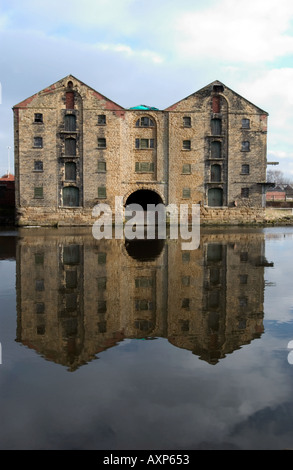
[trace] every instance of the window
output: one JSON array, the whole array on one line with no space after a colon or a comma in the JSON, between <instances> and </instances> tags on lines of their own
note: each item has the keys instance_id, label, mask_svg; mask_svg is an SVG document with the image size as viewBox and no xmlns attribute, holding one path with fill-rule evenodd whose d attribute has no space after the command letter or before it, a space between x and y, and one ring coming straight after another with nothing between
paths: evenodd
<instances>
[{"instance_id":1,"label":"window","mask_svg":"<svg viewBox=\"0 0 293 470\"><path fill-rule=\"evenodd\" d=\"M241 191L241 197L246 198L250 197L249 196L249 188L242 188Z\"/></svg>"},{"instance_id":2,"label":"window","mask_svg":"<svg viewBox=\"0 0 293 470\"><path fill-rule=\"evenodd\" d=\"M142 117L136 121L136 127L154 127L154 122L151 118L147 117Z\"/></svg>"},{"instance_id":3,"label":"window","mask_svg":"<svg viewBox=\"0 0 293 470\"><path fill-rule=\"evenodd\" d=\"M245 129L250 128L250 120L245 118L246 119L242 119L242 128Z\"/></svg>"},{"instance_id":4,"label":"window","mask_svg":"<svg viewBox=\"0 0 293 470\"><path fill-rule=\"evenodd\" d=\"M241 174L249 174L250 172L250 168L248 164L244 164L243 166L242 164Z\"/></svg>"},{"instance_id":5,"label":"window","mask_svg":"<svg viewBox=\"0 0 293 470\"><path fill-rule=\"evenodd\" d=\"M211 158L221 158L221 149L222 147L221 142L217 141L212 141L211 144Z\"/></svg>"},{"instance_id":6,"label":"window","mask_svg":"<svg viewBox=\"0 0 293 470\"><path fill-rule=\"evenodd\" d=\"M154 139L142 139L136 138L135 141L135 148L138 149L153 149L154 147Z\"/></svg>"},{"instance_id":7,"label":"window","mask_svg":"<svg viewBox=\"0 0 293 470\"><path fill-rule=\"evenodd\" d=\"M72 114L67 114L69 115L65 115L64 121L65 127L65 131L76 131L76 116Z\"/></svg>"},{"instance_id":8,"label":"window","mask_svg":"<svg viewBox=\"0 0 293 470\"><path fill-rule=\"evenodd\" d=\"M76 164L73 162L66 162L65 165L65 180L68 181L76 181Z\"/></svg>"},{"instance_id":9,"label":"window","mask_svg":"<svg viewBox=\"0 0 293 470\"><path fill-rule=\"evenodd\" d=\"M43 114L39 113L35 113L34 116L34 122L37 123L43 123Z\"/></svg>"},{"instance_id":10,"label":"window","mask_svg":"<svg viewBox=\"0 0 293 470\"><path fill-rule=\"evenodd\" d=\"M221 135L222 133L222 124L221 119L215 118L211 120L211 129L212 135Z\"/></svg>"},{"instance_id":11,"label":"window","mask_svg":"<svg viewBox=\"0 0 293 470\"><path fill-rule=\"evenodd\" d=\"M105 290L107 285L107 278L105 277L99 277L97 280L98 290Z\"/></svg>"},{"instance_id":12,"label":"window","mask_svg":"<svg viewBox=\"0 0 293 470\"><path fill-rule=\"evenodd\" d=\"M106 313L107 309L107 305L105 300L101 300L99 301L98 302L98 312L99 314L104 313Z\"/></svg>"},{"instance_id":13,"label":"window","mask_svg":"<svg viewBox=\"0 0 293 470\"><path fill-rule=\"evenodd\" d=\"M42 199L43 197L43 188L42 186L40 187L34 187L34 198L37 199Z\"/></svg>"},{"instance_id":14,"label":"window","mask_svg":"<svg viewBox=\"0 0 293 470\"><path fill-rule=\"evenodd\" d=\"M68 186L63 188L63 206L68 207L78 207L79 205L79 189L75 187L72 186Z\"/></svg>"},{"instance_id":15,"label":"window","mask_svg":"<svg viewBox=\"0 0 293 470\"><path fill-rule=\"evenodd\" d=\"M182 299L182 303L181 306L182 308L187 309L189 310L190 304L190 300L189 298L186 298Z\"/></svg>"},{"instance_id":16,"label":"window","mask_svg":"<svg viewBox=\"0 0 293 470\"><path fill-rule=\"evenodd\" d=\"M191 194L190 189L191 188L183 188L182 193L182 198L190 198L190 192Z\"/></svg>"},{"instance_id":17,"label":"window","mask_svg":"<svg viewBox=\"0 0 293 470\"><path fill-rule=\"evenodd\" d=\"M66 92L66 109L74 109L74 92L72 91L68 92Z\"/></svg>"},{"instance_id":18,"label":"window","mask_svg":"<svg viewBox=\"0 0 293 470\"><path fill-rule=\"evenodd\" d=\"M72 138L67 138L69 139L65 139L65 155L69 155L74 156L76 155L76 140Z\"/></svg>"},{"instance_id":19,"label":"window","mask_svg":"<svg viewBox=\"0 0 293 470\"><path fill-rule=\"evenodd\" d=\"M73 270L67 270L66 273L66 288L71 289L73 289L77 287L77 271Z\"/></svg>"},{"instance_id":20,"label":"window","mask_svg":"<svg viewBox=\"0 0 293 470\"><path fill-rule=\"evenodd\" d=\"M105 199L107 197L106 194L106 187L102 186L98 187L98 198Z\"/></svg>"},{"instance_id":21,"label":"window","mask_svg":"<svg viewBox=\"0 0 293 470\"><path fill-rule=\"evenodd\" d=\"M187 116L184 116L183 119L183 127L191 127L191 117Z\"/></svg>"},{"instance_id":22,"label":"window","mask_svg":"<svg viewBox=\"0 0 293 470\"><path fill-rule=\"evenodd\" d=\"M186 263L190 262L190 252L183 252L182 255L182 262Z\"/></svg>"},{"instance_id":23,"label":"window","mask_svg":"<svg viewBox=\"0 0 293 470\"><path fill-rule=\"evenodd\" d=\"M38 302L40 303L36 303L36 313L39 314L43 314L45 311L45 304L42 302Z\"/></svg>"},{"instance_id":24,"label":"window","mask_svg":"<svg viewBox=\"0 0 293 470\"><path fill-rule=\"evenodd\" d=\"M220 182L221 180L221 166L217 164L215 164L211 166L211 181L214 182Z\"/></svg>"},{"instance_id":25,"label":"window","mask_svg":"<svg viewBox=\"0 0 293 470\"><path fill-rule=\"evenodd\" d=\"M42 279L38 279L40 280L36 280L35 283L35 287L36 291L44 291L44 280Z\"/></svg>"},{"instance_id":26,"label":"window","mask_svg":"<svg viewBox=\"0 0 293 470\"><path fill-rule=\"evenodd\" d=\"M107 253L101 252L99 253L98 254L98 263L99 265L103 265L106 264Z\"/></svg>"},{"instance_id":27,"label":"window","mask_svg":"<svg viewBox=\"0 0 293 470\"><path fill-rule=\"evenodd\" d=\"M106 125L106 115L98 115L98 125Z\"/></svg>"},{"instance_id":28,"label":"window","mask_svg":"<svg viewBox=\"0 0 293 470\"><path fill-rule=\"evenodd\" d=\"M149 277L139 277L135 279L135 287L138 288L145 288L152 287L153 285L153 279Z\"/></svg>"},{"instance_id":29,"label":"window","mask_svg":"<svg viewBox=\"0 0 293 470\"><path fill-rule=\"evenodd\" d=\"M248 275L246 274L241 274L243 275L239 275L240 283L241 284L245 284L246 286L248 279Z\"/></svg>"},{"instance_id":30,"label":"window","mask_svg":"<svg viewBox=\"0 0 293 470\"><path fill-rule=\"evenodd\" d=\"M244 141L242 142L242 146L241 150L244 151L250 151L250 142L248 141Z\"/></svg>"},{"instance_id":31,"label":"window","mask_svg":"<svg viewBox=\"0 0 293 470\"><path fill-rule=\"evenodd\" d=\"M42 148L43 146L43 141L42 137L34 137L34 147L38 148Z\"/></svg>"},{"instance_id":32,"label":"window","mask_svg":"<svg viewBox=\"0 0 293 470\"><path fill-rule=\"evenodd\" d=\"M148 300L136 300L135 303L135 309L138 310L153 310L154 308L153 302Z\"/></svg>"},{"instance_id":33,"label":"window","mask_svg":"<svg viewBox=\"0 0 293 470\"><path fill-rule=\"evenodd\" d=\"M191 164L183 164L182 169L182 174L191 174Z\"/></svg>"},{"instance_id":34,"label":"window","mask_svg":"<svg viewBox=\"0 0 293 470\"><path fill-rule=\"evenodd\" d=\"M154 172L154 163L150 162L136 162L135 165L135 172L142 173L150 173Z\"/></svg>"},{"instance_id":35,"label":"window","mask_svg":"<svg viewBox=\"0 0 293 470\"><path fill-rule=\"evenodd\" d=\"M35 264L38 265L43 265L44 263L44 253L35 253Z\"/></svg>"},{"instance_id":36,"label":"window","mask_svg":"<svg viewBox=\"0 0 293 470\"><path fill-rule=\"evenodd\" d=\"M106 139L104 138L98 138L98 148L106 148Z\"/></svg>"},{"instance_id":37,"label":"window","mask_svg":"<svg viewBox=\"0 0 293 470\"><path fill-rule=\"evenodd\" d=\"M106 172L106 162L100 161L98 161L98 172Z\"/></svg>"},{"instance_id":38,"label":"window","mask_svg":"<svg viewBox=\"0 0 293 470\"><path fill-rule=\"evenodd\" d=\"M42 172L43 170L43 162L41 161L35 161L34 164L34 171L37 171Z\"/></svg>"},{"instance_id":39,"label":"window","mask_svg":"<svg viewBox=\"0 0 293 470\"><path fill-rule=\"evenodd\" d=\"M240 261L243 262L247 262L248 260L248 252L241 252L240 255Z\"/></svg>"},{"instance_id":40,"label":"window","mask_svg":"<svg viewBox=\"0 0 293 470\"><path fill-rule=\"evenodd\" d=\"M182 276L181 281L182 286L189 287L190 285L190 276Z\"/></svg>"},{"instance_id":41,"label":"window","mask_svg":"<svg viewBox=\"0 0 293 470\"><path fill-rule=\"evenodd\" d=\"M191 148L191 141L189 140L183 140L183 149L186 150L190 150Z\"/></svg>"}]
</instances>

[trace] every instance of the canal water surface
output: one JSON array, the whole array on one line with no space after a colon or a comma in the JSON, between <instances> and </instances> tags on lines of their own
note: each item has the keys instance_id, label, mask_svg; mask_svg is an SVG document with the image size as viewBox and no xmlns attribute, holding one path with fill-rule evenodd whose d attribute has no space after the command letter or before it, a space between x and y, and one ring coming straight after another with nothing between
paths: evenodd
<instances>
[{"instance_id":1,"label":"canal water surface","mask_svg":"<svg viewBox=\"0 0 293 470\"><path fill-rule=\"evenodd\" d=\"M293 449L293 227L268 228L201 229L200 245L192 251L182 251L180 240L150 240L146 241L96 240L88 228L48 229L27 228L0 231L0 449L152 450L235 449L244 450Z\"/></svg>"}]
</instances>

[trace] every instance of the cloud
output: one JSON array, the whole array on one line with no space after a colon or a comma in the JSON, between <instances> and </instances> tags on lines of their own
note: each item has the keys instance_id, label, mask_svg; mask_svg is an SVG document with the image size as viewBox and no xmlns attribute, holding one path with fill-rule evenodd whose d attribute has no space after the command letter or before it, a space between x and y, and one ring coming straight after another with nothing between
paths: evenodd
<instances>
[{"instance_id":1,"label":"cloud","mask_svg":"<svg viewBox=\"0 0 293 470\"><path fill-rule=\"evenodd\" d=\"M237 63L257 63L261 61L271 61L277 58L293 53L293 38L287 33L293 14L293 4L291 0L268 0L264 2L252 0L246 0L245 5L241 2L235 2L235 0L224 0L214 4L203 11L189 11L179 15L176 26L178 43L176 52L187 58L195 58L218 59L218 61L233 61Z\"/></svg>"}]
</instances>

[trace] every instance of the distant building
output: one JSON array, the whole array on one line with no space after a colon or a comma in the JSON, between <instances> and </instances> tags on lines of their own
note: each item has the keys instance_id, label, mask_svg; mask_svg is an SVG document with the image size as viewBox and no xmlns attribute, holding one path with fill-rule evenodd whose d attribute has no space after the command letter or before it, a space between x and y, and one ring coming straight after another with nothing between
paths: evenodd
<instances>
[{"instance_id":1,"label":"distant building","mask_svg":"<svg viewBox=\"0 0 293 470\"><path fill-rule=\"evenodd\" d=\"M15 205L15 180L14 175L8 174L6 174L0 178L0 207L14 207Z\"/></svg>"},{"instance_id":2,"label":"distant building","mask_svg":"<svg viewBox=\"0 0 293 470\"><path fill-rule=\"evenodd\" d=\"M234 223L253 220L262 216L265 205L267 122L268 114L218 81L214 82L164 110L142 105L126 109L112 101L74 77L70 75L14 106L16 198L17 218L18 225L31 224L87 225L93 223L92 209L99 202L108 203L114 210L115 196L122 196L124 205L135 202L145 207L148 203L179 204L201 204L201 219L206 223L222 221Z\"/></svg>"}]
</instances>

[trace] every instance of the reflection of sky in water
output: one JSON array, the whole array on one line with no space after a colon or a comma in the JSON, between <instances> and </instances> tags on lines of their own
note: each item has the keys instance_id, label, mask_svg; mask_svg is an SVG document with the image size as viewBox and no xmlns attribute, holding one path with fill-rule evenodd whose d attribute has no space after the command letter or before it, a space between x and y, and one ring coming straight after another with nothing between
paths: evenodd
<instances>
[{"instance_id":1,"label":"reflection of sky in water","mask_svg":"<svg viewBox=\"0 0 293 470\"><path fill-rule=\"evenodd\" d=\"M265 253L268 261L274 263L274 268L265 268L265 331L262 336L228 355L215 366L201 360L189 351L175 347L165 339L158 338L152 341L126 339L116 346L98 354L97 359L69 374L64 367L45 360L34 351L15 342L16 330L15 303L15 262L0 261L0 338L3 348L3 363L0 367L0 391L1 409L0 448L5 449L63 449L191 449L195 448L276 449L293 448L293 366L289 366L287 344L293 337L293 330L291 309L293 304L291 256L293 237L271 238L267 236ZM293 234L292 229L269 229L268 233Z\"/></svg>"}]
</instances>

